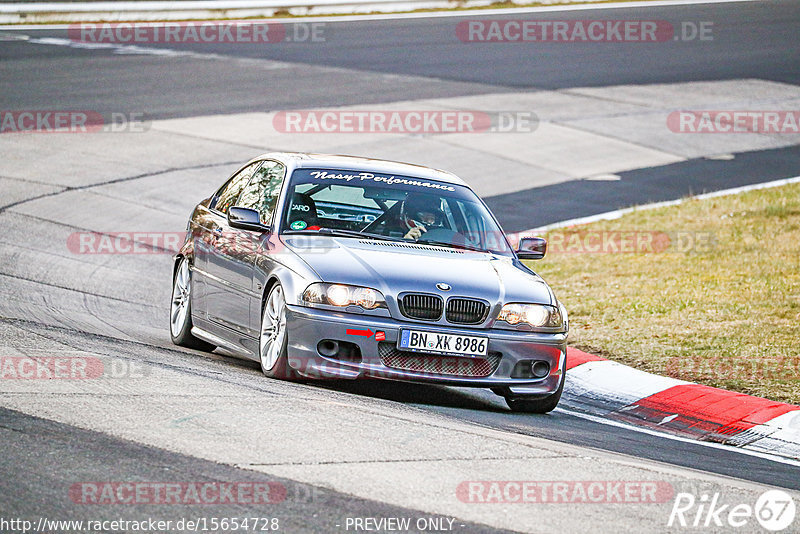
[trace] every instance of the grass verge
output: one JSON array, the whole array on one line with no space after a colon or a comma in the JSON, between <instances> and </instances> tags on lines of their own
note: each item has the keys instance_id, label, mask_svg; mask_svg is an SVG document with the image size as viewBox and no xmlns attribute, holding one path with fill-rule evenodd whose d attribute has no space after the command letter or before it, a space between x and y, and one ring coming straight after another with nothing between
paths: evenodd
<instances>
[{"instance_id":1,"label":"grass verge","mask_svg":"<svg viewBox=\"0 0 800 534\"><path fill-rule=\"evenodd\" d=\"M546 232L550 246L546 259L528 264L545 278L568 309L571 322L570 345L649 372L791 403L800 403L800 183L705 200L689 200L677 206L633 212L617 220Z\"/></svg>"}]
</instances>

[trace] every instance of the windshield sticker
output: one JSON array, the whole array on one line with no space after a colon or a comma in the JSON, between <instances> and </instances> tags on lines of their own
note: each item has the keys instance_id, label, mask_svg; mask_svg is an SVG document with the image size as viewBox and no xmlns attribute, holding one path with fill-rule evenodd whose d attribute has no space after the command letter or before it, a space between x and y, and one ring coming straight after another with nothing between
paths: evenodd
<instances>
[{"instance_id":1,"label":"windshield sticker","mask_svg":"<svg viewBox=\"0 0 800 534\"><path fill-rule=\"evenodd\" d=\"M303 221L299 220L295 221L290 224L291 229L296 230L302 230L306 228L307 227L307 223Z\"/></svg>"},{"instance_id":2,"label":"windshield sticker","mask_svg":"<svg viewBox=\"0 0 800 534\"><path fill-rule=\"evenodd\" d=\"M315 178L323 180L324 179L343 180L349 182L353 180L364 181L371 181L381 183L385 183L388 185L399 184L436 189L454 192L456 189L452 186L423 180L404 178L397 178L393 176L378 176L372 173L362 172L354 174L334 173L326 171L313 171L309 174Z\"/></svg>"}]
</instances>

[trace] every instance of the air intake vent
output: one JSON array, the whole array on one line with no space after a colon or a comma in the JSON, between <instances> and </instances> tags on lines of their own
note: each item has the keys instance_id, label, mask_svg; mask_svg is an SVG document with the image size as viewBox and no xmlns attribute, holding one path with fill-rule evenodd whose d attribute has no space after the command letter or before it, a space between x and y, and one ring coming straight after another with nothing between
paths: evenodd
<instances>
[{"instance_id":1,"label":"air intake vent","mask_svg":"<svg viewBox=\"0 0 800 534\"><path fill-rule=\"evenodd\" d=\"M448 322L459 324L477 324L482 323L485 319L489 309L488 303L480 300L463 298L452 298L448 300L446 308L446 318Z\"/></svg>"},{"instance_id":2,"label":"air intake vent","mask_svg":"<svg viewBox=\"0 0 800 534\"><path fill-rule=\"evenodd\" d=\"M386 247L401 248L423 250L429 251L444 252L455 254L464 254L464 251L445 247L441 247L426 245L422 245L410 243L402 243L390 241L366 240L360 240L358 243L368 245Z\"/></svg>"},{"instance_id":3,"label":"air intake vent","mask_svg":"<svg viewBox=\"0 0 800 534\"><path fill-rule=\"evenodd\" d=\"M405 294L400 301L400 310L403 315L410 318L424 320L436 321L441 318L443 309L443 302L441 298L435 295L421 294Z\"/></svg>"}]
</instances>

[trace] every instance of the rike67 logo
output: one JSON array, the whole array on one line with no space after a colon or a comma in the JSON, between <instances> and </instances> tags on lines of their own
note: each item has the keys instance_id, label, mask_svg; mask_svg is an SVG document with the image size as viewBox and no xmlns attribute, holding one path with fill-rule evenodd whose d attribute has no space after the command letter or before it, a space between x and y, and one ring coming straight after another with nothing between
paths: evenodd
<instances>
[{"instance_id":1,"label":"rike67 logo","mask_svg":"<svg viewBox=\"0 0 800 534\"><path fill-rule=\"evenodd\" d=\"M667 527L680 527L696 529L719 527L738 529L743 532L752 532L756 522L766 530L774 532L783 531L793 524L796 512L794 500L787 492L780 490L768 490L759 496L754 505L745 503L733 504L721 502L719 492L712 495L704 492L698 499L694 494L681 492L677 494L667 523Z\"/></svg>"}]
</instances>

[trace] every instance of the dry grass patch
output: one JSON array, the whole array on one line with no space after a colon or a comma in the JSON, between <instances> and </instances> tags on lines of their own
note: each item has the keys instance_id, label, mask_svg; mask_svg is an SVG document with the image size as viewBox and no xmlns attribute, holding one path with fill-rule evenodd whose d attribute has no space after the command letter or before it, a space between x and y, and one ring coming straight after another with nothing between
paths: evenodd
<instances>
[{"instance_id":1,"label":"dry grass patch","mask_svg":"<svg viewBox=\"0 0 800 534\"><path fill-rule=\"evenodd\" d=\"M677 206L631 213L620 219L545 233L553 246L544 260L528 263L549 282L569 311L571 323L570 344L646 371L791 403L800 403L800 183L781 187L704 200L690 200ZM641 252L586 252L599 247L613 251L615 243Z\"/></svg>"}]
</instances>

